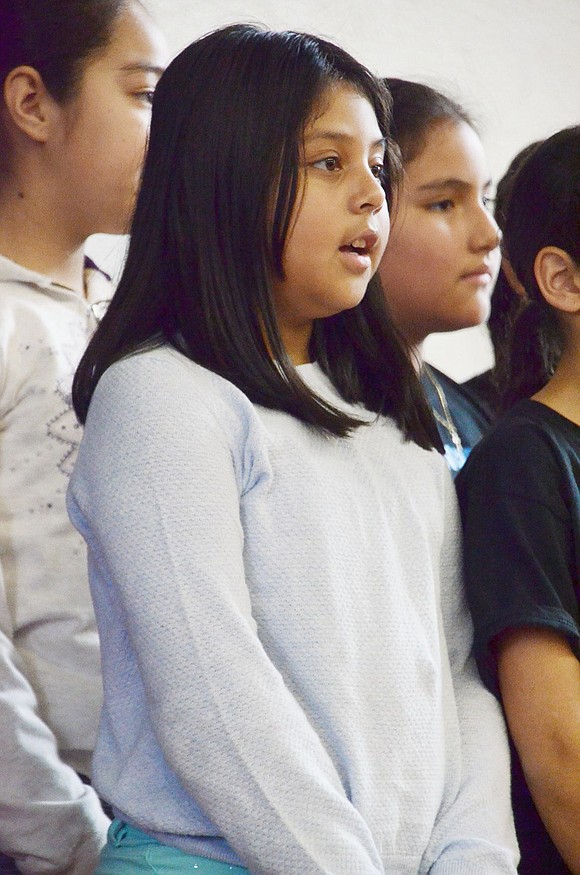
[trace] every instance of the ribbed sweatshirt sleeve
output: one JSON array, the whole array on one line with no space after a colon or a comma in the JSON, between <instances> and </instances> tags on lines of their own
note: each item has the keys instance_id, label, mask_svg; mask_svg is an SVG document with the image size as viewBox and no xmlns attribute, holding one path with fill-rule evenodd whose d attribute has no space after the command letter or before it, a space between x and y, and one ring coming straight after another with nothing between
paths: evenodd
<instances>
[{"instance_id":1,"label":"ribbed sweatshirt sleeve","mask_svg":"<svg viewBox=\"0 0 580 875\"><path fill-rule=\"evenodd\" d=\"M92 401L86 432L69 500L71 518L87 539L92 565L109 581L113 594L109 605L123 612L128 648L135 657L137 682L142 685L156 740L177 780L254 875L281 873L376 875L384 870L367 824L348 799L336 769L309 720L263 648L252 610L244 569L244 538L240 515L240 498L247 490L266 487L267 473L253 457L251 405L231 386L233 416L212 406L211 395L191 377L191 365L176 358L157 367L154 354L137 369L126 361L104 376ZM100 611L102 633L108 618Z\"/></svg>"},{"instance_id":2,"label":"ribbed sweatshirt sleeve","mask_svg":"<svg viewBox=\"0 0 580 875\"><path fill-rule=\"evenodd\" d=\"M455 492L448 477L445 529L441 558L441 605L443 632L447 648L460 737L461 775L458 788L450 788L451 794L441 810L426 857L423 872L435 875L514 875L519 857L511 809L509 751L504 720L496 700L481 683L472 653L473 631L461 578L461 532Z\"/></svg>"}]
</instances>

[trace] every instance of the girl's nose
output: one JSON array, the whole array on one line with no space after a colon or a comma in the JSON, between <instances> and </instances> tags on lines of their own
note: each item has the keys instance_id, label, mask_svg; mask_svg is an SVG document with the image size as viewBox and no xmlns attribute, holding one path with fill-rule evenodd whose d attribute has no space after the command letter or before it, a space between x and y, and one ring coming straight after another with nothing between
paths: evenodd
<instances>
[{"instance_id":1,"label":"girl's nose","mask_svg":"<svg viewBox=\"0 0 580 875\"><path fill-rule=\"evenodd\" d=\"M376 212L382 208L386 202L385 194L380 179L372 174L370 167L362 172L357 188L357 190L353 197L353 204L357 212Z\"/></svg>"},{"instance_id":2,"label":"girl's nose","mask_svg":"<svg viewBox=\"0 0 580 875\"><path fill-rule=\"evenodd\" d=\"M503 236L501 230L492 214L482 205L480 214L481 220L474 228L473 241L474 239L474 247L479 251L491 251L500 245Z\"/></svg>"}]
</instances>

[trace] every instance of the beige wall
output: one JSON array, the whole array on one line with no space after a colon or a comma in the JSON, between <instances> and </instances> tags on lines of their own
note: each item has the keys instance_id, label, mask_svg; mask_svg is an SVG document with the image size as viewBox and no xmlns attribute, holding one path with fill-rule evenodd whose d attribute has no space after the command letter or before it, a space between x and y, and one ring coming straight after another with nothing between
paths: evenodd
<instances>
[{"instance_id":1,"label":"beige wall","mask_svg":"<svg viewBox=\"0 0 580 875\"><path fill-rule=\"evenodd\" d=\"M210 29L238 21L257 21L275 29L285 28L311 31L339 43L379 75L393 75L425 81L450 92L478 119L494 178L500 177L513 155L528 142L548 135L561 127L580 122L580 0L438 0L229 0L144 0L168 37L172 54ZM463 379L486 368L492 359L489 344L482 328L454 334L432 336L426 343L426 356L457 379ZM113 267L124 249L119 241L98 239L94 247L105 253Z\"/></svg>"}]
</instances>

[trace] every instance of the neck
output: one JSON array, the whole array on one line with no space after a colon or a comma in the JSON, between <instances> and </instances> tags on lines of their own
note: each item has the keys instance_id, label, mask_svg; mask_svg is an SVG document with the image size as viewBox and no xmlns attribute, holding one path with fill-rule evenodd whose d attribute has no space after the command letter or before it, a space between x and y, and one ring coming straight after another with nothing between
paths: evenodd
<instances>
[{"instance_id":1,"label":"neck","mask_svg":"<svg viewBox=\"0 0 580 875\"><path fill-rule=\"evenodd\" d=\"M4 181L0 195L0 253L23 267L47 276L58 283L83 295L84 240L73 240L67 229L66 218L60 215L58 208L43 196L42 185L39 190L31 185L19 184L17 180Z\"/></svg>"},{"instance_id":2,"label":"neck","mask_svg":"<svg viewBox=\"0 0 580 875\"><path fill-rule=\"evenodd\" d=\"M413 345L409 345L409 350L412 362L417 373L419 373L423 367L425 363L423 356L423 342Z\"/></svg>"},{"instance_id":3,"label":"neck","mask_svg":"<svg viewBox=\"0 0 580 875\"><path fill-rule=\"evenodd\" d=\"M576 424L580 426L580 343L577 349L565 348L555 373L548 383L537 393L533 396L533 400L541 402Z\"/></svg>"},{"instance_id":4,"label":"neck","mask_svg":"<svg viewBox=\"0 0 580 875\"><path fill-rule=\"evenodd\" d=\"M310 342L312 331L312 323L308 324L291 330L287 328L281 327L281 334L283 343L287 353L294 366L310 363L311 359L309 351Z\"/></svg>"},{"instance_id":5,"label":"neck","mask_svg":"<svg viewBox=\"0 0 580 875\"><path fill-rule=\"evenodd\" d=\"M418 339L413 337L407 332L402 332L402 333L407 345L411 359L417 373L421 371L424 363L423 352L423 348L425 337Z\"/></svg>"}]
</instances>

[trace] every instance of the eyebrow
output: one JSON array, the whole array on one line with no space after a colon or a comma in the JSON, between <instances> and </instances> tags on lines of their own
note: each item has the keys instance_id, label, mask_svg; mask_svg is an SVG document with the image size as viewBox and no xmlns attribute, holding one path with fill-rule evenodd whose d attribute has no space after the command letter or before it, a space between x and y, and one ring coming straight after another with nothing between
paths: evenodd
<instances>
[{"instance_id":1,"label":"eyebrow","mask_svg":"<svg viewBox=\"0 0 580 875\"><path fill-rule=\"evenodd\" d=\"M466 190L472 188L472 185L464 180L453 178L447 178L445 179L437 180L418 186L417 191L422 192L437 191L447 189ZM489 178L483 186L484 190L491 188L492 184L492 180Z\"/></svg>"},{"instance_id":2,"label":"eyebrow","mask_svg":"<svg viewBox=\"0 0 580 875\"><path fill-rule=\"evenodd\" d=\"M305 137L305 142L311 143L311 142L319 140L329 140L337 142L350 142L356 138L352 135L338 131L326 130L328 131L320 131ZM370 149L379 148L386 149L386 138L382 137L371 144Z\"/></svg>"},{"instance_id":3,"label":"eyebrow","mask_svg":"<svg viewBox=\"0 0 580 875\"><path fill-rule=\"evenodd\" d=\"M119 68L120 72L134 73L135 72L152 73L160 77L164 71L165 68L145 63L137 62L124 65Z\"/></svg>"}]
</instances>

